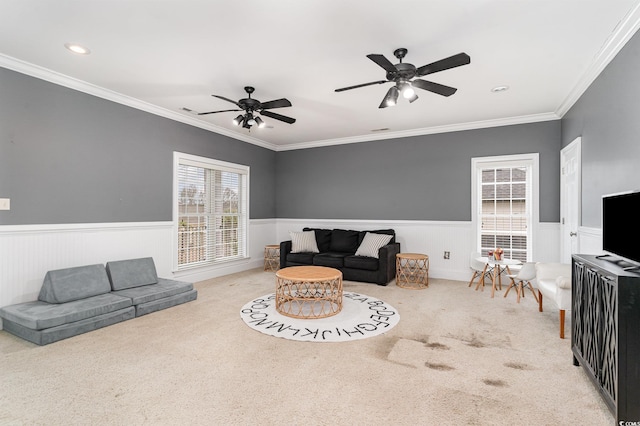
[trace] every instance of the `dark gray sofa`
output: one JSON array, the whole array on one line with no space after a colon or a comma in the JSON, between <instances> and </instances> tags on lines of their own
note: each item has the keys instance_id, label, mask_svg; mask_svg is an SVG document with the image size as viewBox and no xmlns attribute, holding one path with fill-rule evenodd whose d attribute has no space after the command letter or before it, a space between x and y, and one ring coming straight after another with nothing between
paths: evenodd
<instances>
[{"instance_id":1,"label":"dark gray sofa","mask_svg":"<svg viewBox=\"0 0 640 426\"><path fill-rule=\"evenodd\" d=\"M343 279L347 280L374 283L380 285L386 285L395 278L396 254L400 252L400 243L395 241L395 231L391 229L364 231L346 230L338 229L332 230L328 229L304 228L303 231L315 231L318 253L308 252L292 253L292 240L280 242L280 267L312 265L330 267L340 270L343 274ZM369 256L359 256L355 255L367 232L378 234L384 234L393 236L388 244L379 249L377 258Z\"/></svg>"},{"instance_id":2,"label":"dark gray sofa","mask_svg":"<svg viewBox=\"0 0 640 426\"><path fill-rule=\"evenodd\" d=\"M47 272L37 301L6 306L0 309L0 316L4 330L24 339L39 345L44 345L166 308L197 299L197 292L191 283L163 279L157 277L155 266L152 258L142 258L107 263L106 267L100 264L69 268Z\"/></svg>"}]
</instances>

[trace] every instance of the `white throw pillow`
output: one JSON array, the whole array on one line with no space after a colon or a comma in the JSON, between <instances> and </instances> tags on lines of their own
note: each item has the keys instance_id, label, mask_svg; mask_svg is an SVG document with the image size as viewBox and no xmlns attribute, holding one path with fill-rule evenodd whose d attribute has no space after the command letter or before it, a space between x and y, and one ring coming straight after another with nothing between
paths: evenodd
<instances>
[{"instance_id":1,"label":"white throw pillow","mask_svg":"<svg viewBox=\"0 0 640 426\"><path fill-rule=\"evenodd\" d=\"M291 253L297 253L306 252L319 253L319 249L318 249L315 236L315 232L313 231L295 232L291 231L289 232L292 242L292 248Z\"/></svg>"},{"instance_id":2,"label":"white throw pillow","mask_svg":"<svg viewBox=\"0 0 640 426\"><path fill-rule=\"evenodd\" d=\"M571 278L569 277L560 276L556 278L556 284L558 288L565 289L571 289Z\"/></svg>"},{"instance_id":3,"label":"white throw pillow","mask_svg":"<svg viewBox=\"0 0 640 426\"><path fill-rule=\"evenodd\" d=\"M371 233L367 232L355 254L357 256L364 256L378 258L379 249L389 243L393 236L392 235Z\"/></svg>"}]
</instances>

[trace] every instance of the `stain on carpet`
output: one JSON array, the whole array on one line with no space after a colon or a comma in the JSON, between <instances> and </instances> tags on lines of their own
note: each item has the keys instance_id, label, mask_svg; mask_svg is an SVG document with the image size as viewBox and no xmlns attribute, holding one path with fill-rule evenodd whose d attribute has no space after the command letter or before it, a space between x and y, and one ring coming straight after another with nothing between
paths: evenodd
<instances>
[{"instance_id":1,"label":"stain on carpet","mask_svg":"<svg viewBox=\"0 0 640 426\"><path fill-rule=\"evenodd\" d=\"M501 380L487 379L483 379L483 383L484 383L487 385L495 387L508 387L508 384Z\"/></svg>"},{"instance_id":2,"label":"stain on carpet","mask_svg":"<svg viewBox=\"0 0 640 426\"><path fill-rule=\"evenodd\" d=\"M503 364L506 367L518 370L533 370L534 368L528 364L515 362L508 362Z\"/></svg>"},{"instance_id":3,"label":"stain on carpet","mask_svg":"<svg viewBox=\"0 0 640 426\"><path fill-rule=\"evenodd\" d=\"M444 364L425 362L425 366L429 368L434 370L445 371L455 370L455 368L451 366Z\"/></svg>"},{"instance_id":4,"label":"stain on carpet","mask_svg":"<svg viewBox=\"0 0 640 426\"><path fill-rule=\"evenodd\" d=\"M474 347L477 348L482 348L488 346L486 345L474 336L471 340L466 342L468 346Z\"/></svg>"},{"instance_id":5,"label":"stain on carpet","mask_svg":"<svg viewBox=\"0 0 640 426\"><path fill-rule=\"evenodd\" d=\"M441 350L449 350L450 348L449 346L436 342L430 343L426 343L425 341L425 345L427 348Z\"/></svg>"}]
</instances>

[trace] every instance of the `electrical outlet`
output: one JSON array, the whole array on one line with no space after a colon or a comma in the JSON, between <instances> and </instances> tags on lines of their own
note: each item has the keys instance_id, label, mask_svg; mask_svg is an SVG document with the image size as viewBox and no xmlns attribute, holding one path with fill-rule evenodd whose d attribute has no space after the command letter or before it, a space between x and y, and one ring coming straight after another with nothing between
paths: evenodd
<instances>
[{"instance_id":1,"label":"electrical outlet","mask_svg":"<svg viewBox=\"0 0 640 426\"><path fill-rule=\"evenodd\" d=\"M450 260L450 252L448 251L444 251L444 259L448 260L449 258Z\"/></svg>"},{"instance_id":2,"label":"electrical outlet","mask_svg":"<svg viewBox=\"0 0 640 426\"><path fill-rule=\"evenodd\" d=\"M0 198L0 210L10 210L10 199L8 198Z\"/></svg>"}]
</instances>

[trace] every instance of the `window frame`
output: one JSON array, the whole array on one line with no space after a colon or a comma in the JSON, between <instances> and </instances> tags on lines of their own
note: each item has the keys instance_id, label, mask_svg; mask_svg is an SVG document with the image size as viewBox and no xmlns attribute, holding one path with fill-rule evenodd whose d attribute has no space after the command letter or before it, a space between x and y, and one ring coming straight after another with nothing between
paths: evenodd
<instances>
[{"instance_id":1,"label":"window frame","mask_svg":"<svg viewBox=\"0 0 640 426\"><path fill-rule=\"evenodd\" d=\"M173 178L172 215L173 219L172 246L172 266L173 272L181 272L189 270L208 268L219 266L227 266L232 263L249 259L249 209L250 167L248 166L190 154L174 151L173 156ZM242 226L244 237L238 248L240 255L222 259L212 259L207 261L183 265L179 265L179 237L178 239L180 214L179 207L179 165L188 165L213 170L236 173L241 176L241 183L242 193L238 199L241 206L238 221Z\"/></svg>"},{"instance_id":2,"label":"window frame","mask_svg":"<svg viewBox=\"0 0 640 426\"><path fill-rule=\"evenodd\" d=\"M531 170L530 183L530 188L527 193L530 199L527 208L530 219L530 225L527 230L527 261L531 261L536 258L535 253L536 241L539 225L539 153L529 153L527 154L521 154L481 157L475 157L471 159L471 175L472 183L471 206L472 230L472 246L474 252L480 252L481 248L481 224L480 217L482 213L482 204L480 199L482 182L482 170L488 168L501 168L526 167Z\"/></svg>"}]
</instances>

